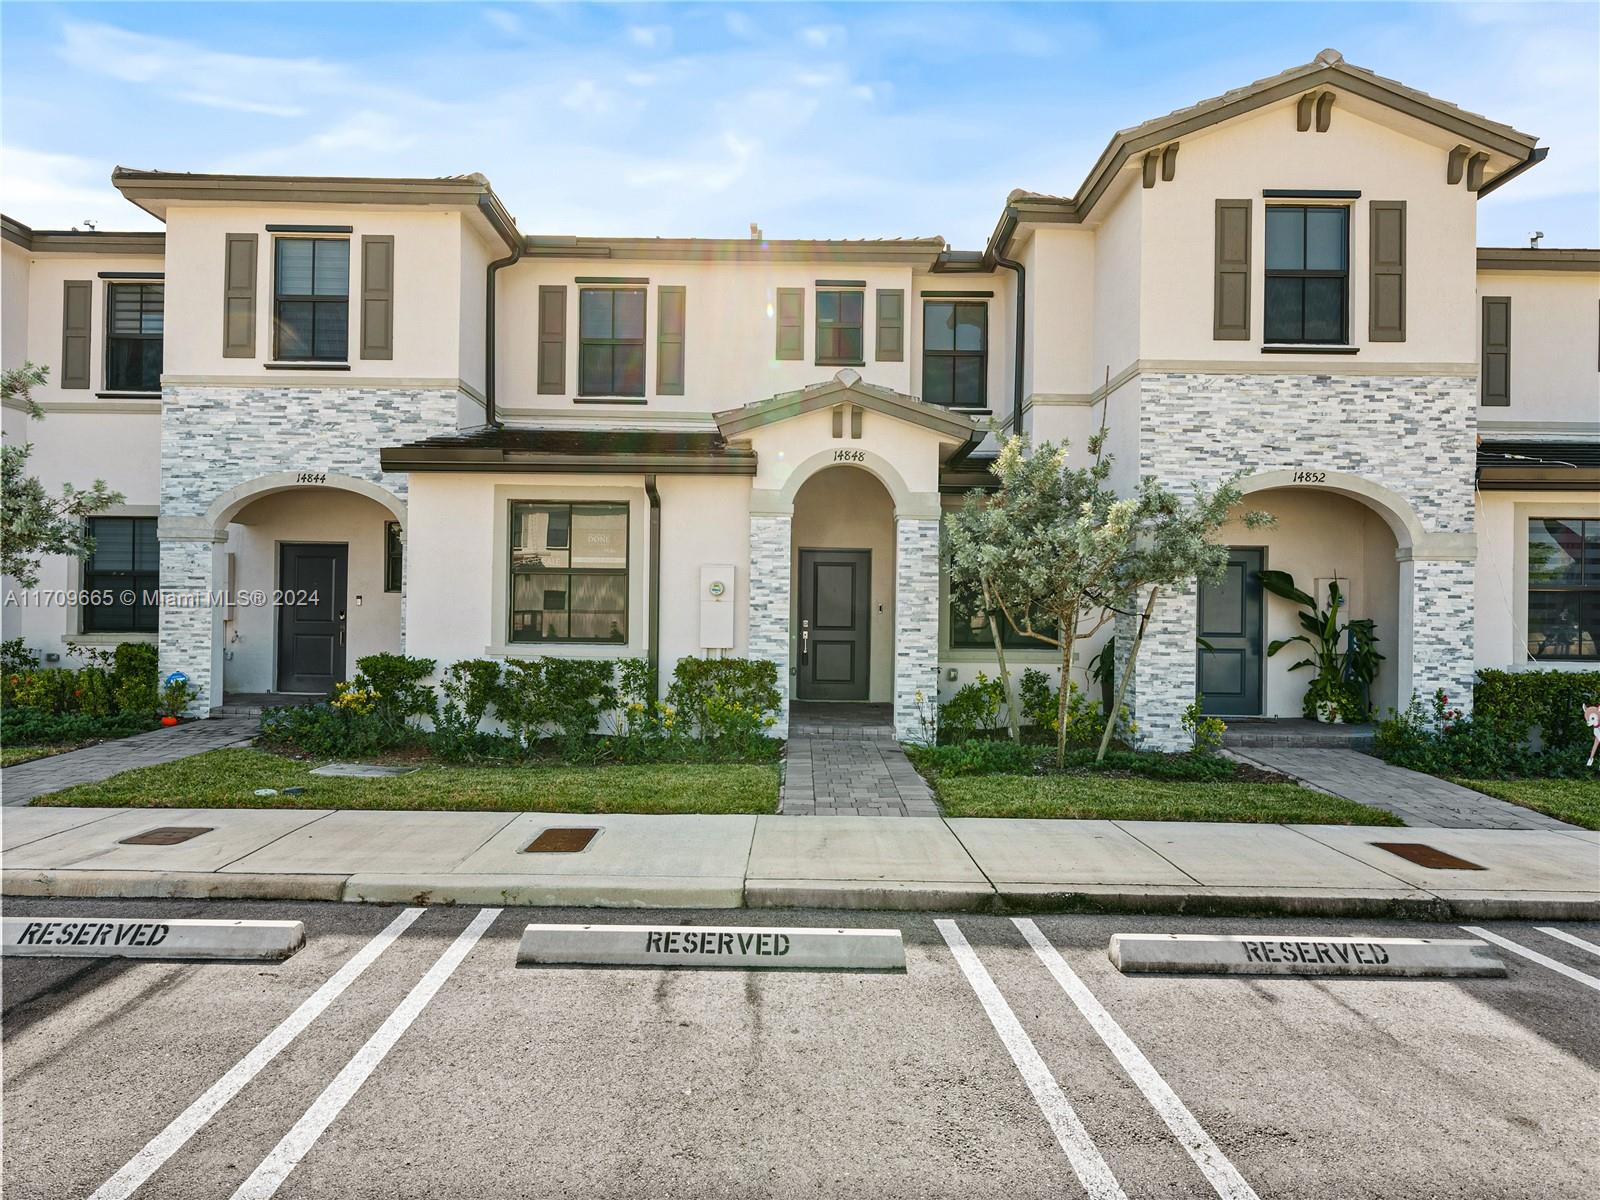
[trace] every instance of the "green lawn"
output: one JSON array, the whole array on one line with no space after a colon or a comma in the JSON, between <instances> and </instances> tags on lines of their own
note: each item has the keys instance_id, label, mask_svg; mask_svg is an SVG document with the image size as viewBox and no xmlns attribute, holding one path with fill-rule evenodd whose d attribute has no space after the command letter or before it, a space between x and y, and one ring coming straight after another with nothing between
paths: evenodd
<instances>
[{"instance_id":1,"label":"green lawn","mask_svg":"<svg viewBox=\"0 0 1600 1200\"><path fill-rule=\"evenodd\" d=\"M947 817L1051 818L1378 825L1403 825L1401 820L1388 812L1284 783L1183 782L1104 774L1066 774L1050 776L996 775L956 776L937 780L935 786Z\"/></svg>"},{"instance_id":2,"label":"green lawn","mask_svg":"<svg viewBox=\"0 0 1600 1200\"><path fill-rule=\"evenodd\" d=\"M90 743L62 743L0 747L0 767L10 766L37 759L56 755L77 749Z\"/></svg>"},{"instance_id":3,"label":"green lawn","mask_svg":"<svg viewBox=\"0 0 1600 1200\"><path fill-rule=\"evenodd\" d=\"M1600 779L1538 779L1488 780L1454 779L1456 783L1488 795L1539 811L1559 819L1590 829L1600 829Z\"/></svg>"},{"instance_id":4,"label":"green lawn","mask_svg":"<svg viewBox=\"0 0 1600 1200\"><path fill-rule=\"evenodd\" d=\"M769 764L614 765L595 767L461 767L427 764L404 776L376 779L328 778L309 774L317 762L303 762L253 749L220 749L171 763L129 770L98 784L84 785L36 799L34 806L63 806L382 809L409 810L548 811L582 813L773 813L777 806L778 770ZM256 797L256 788L281 789L276 796ZM285 787L304 787L303 795L282 795Z\"/></svg>"}]
</instances>

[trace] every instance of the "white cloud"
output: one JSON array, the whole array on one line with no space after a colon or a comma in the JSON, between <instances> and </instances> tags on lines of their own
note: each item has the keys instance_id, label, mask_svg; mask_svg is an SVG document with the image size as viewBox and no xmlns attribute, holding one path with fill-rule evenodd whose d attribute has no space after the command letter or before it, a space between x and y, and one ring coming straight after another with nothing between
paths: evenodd
<instances>
[{"instance_id":1,"label":"white cloud","mask_svg":"<svg viewBox=\"0 0 1600 1200\"><path fill-rule=\"evenodd\" d=\"M816 49L822 49L844 41L846 31L838 25L804 27L801 31L801 38L806 46Z\"/></svg>"},{"instance_id":2,"label":"white cloud","mask_svg":"<svg viewBox=\"0 0 1600 1200\"><path fill-rule=\"evenodd\" d=\"M0 149L0 210L36 228L68 228L94 220L101 229L158 228L160 223L140 210L132 209L109 182L113 163L70 154L42 152L9 143Z\"/></svg>"},{"instance_id":3,"label":"white cloud","mask_svg":"<svg viewBox=\"0 0 1600 1200\"><path fill-rule=\"evenodd\" d=\"M672 32L669 27L662 25L645 26L631 25L626 29L628 40L638 47L649 49L664 49L671 44Z\"/></svg>"},{"instance_id":4,"label":"white cloud","mask_svg":"<svg viewBox=\"0 0 1600 1200\"><path fill-rule=\"evenodd\" d=\"M725 30L732 36L744 39L752 39L757 33L755 24L747 14L742 11L734 9L728 9L723 14L723 22Z\"/></svg>"},{"instance_id":5,"label":"white cloud","mask_svg":"<svg viewBox=\"0 0 1600 1200\"><path fill-rule=\"evenodd\" d=\"M569 110L600 114L610 111L613 105L613 95L590 79L581 79L576 82L559 97L560 106Z\"/></svg>"},{"instance_id":6,"label":"white cloud","mask_svg":"<svg viewBox=\"0 0 1600 1200\"><path fill-rule=\"evenodd\" d=\"M523 30L521 18L513 12L502 9L492 8L482 10L483 19L501 33L512 36L521 34Z\"/></svg>"}]
</instances>

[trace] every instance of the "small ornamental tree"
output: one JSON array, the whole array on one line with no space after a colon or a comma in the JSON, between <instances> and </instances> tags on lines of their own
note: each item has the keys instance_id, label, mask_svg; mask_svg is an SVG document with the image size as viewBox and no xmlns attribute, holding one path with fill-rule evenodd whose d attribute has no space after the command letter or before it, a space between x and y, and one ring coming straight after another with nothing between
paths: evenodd
<instances>
[{"instance_id":1,"label":"small ornamental tree","mask_svg":"<svg viewBox=\"0 0 1600 1200\"><path fill-rule=\"evenodd\" d=\"M1196 580L1202 585L1219 582L1229 562L1229 548L1214 539L1243 495L1235 479L1226 480L1213 490L1198 488L1186 502L1149 477L1141 481L1136 519L1112 603L1120 612L1135 612L1141 592L1146 596L1126 662L1122 667L1095 761L1100 762L1105 756L1151 616L1161 594ZM1274 519L1268 512L1248 511L1239 518L1251 530L1273 523Z\"/></svg>"},{"instance_id":2,"label":"small ornamental tree","mask_svg":"<svg viewBox=\"0 0 1600 1200\"><path fill-rule=\"evenodd\" d=\"M91 515L122 502L123 496L98 479L86 490L63 484L60 497L51 496L38 478L26 473L32 446L26 442L20 445L7 444L0 448L0 508L3 512L3 530L0 534L0 572L15 579L18 586L27 590L37 586L40 561L44 555L67 554L86 559L93 552L93 543L87 534L86 519ZM45 385L48 368L28 363L2 372L0 386L6 406L21 405L33 420L44 420L44 412L32 396L33 389Z\"/></svg>"},{"instance_id":3,"label":"small ornamental tree","mask_svg":"<svg viewBox=\"0 0 1600 1200\"><path fill-rule=\"evenodd\" d=\"M1062 680L1057 713L1057 765L1064 763L1072 656L1076 639L1093 633L1115 617L1108 600L1122 592L1120 582L1133 531L1138 527L1139 500L1119 499L1107 484L1112 463L1101 455L1105 434L1103 430L1088 442L1091 466L1069 467L1066 444L1044 443L1030 456L1021 437L1007 438L992 468L999 488L987 498L975 491L947 523L952 585L957 597L978 598L991 618L991 634L999 650L1000 632L992 618L996 612L1020 637L1059 648ZM1009 675L1005 675L1008 709L1016 709Z\"/></svg>"}]
</instances>

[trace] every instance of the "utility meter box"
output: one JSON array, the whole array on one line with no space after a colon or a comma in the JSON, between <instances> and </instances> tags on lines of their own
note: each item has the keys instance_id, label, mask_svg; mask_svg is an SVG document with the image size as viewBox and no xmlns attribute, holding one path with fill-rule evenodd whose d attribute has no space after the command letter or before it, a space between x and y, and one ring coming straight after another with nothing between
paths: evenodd
<instances>
[{"instance_id":1,"label":"utility meter box","mask_svg":"<svg viewBox=\"0 0 1600 1200\"><path fill-rule=\"evenodd\" d=\"M702 649L734 649L735 567L731 565L702 565L700 572L700 645Z\"/></svg>"}]
</instances>

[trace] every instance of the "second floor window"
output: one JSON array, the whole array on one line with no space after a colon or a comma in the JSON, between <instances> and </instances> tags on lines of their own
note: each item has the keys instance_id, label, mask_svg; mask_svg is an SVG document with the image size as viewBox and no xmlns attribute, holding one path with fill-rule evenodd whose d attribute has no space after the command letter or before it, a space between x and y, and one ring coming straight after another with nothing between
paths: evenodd
<instances>
[{"instance_id":1,"label":"second floor window","mask_svg":"<svg viewBox=\"0 0 1600 1200\"><path fill-rule=\"evenodd\" d=\"M94 548L83 569L85 600L81 613L84 633L156 632L158 625L159 551L156 517L91 517L86 524Z\"/></svg>"},{"instance_id":2,"label":"second floor window","mask_svg":"<svg viewBox=\"0 0 1600 1200\"><path fill-rule=\"evenodd\" d=\"M276 358L285 361L345 362L348 357L349 241L336 238L277 238L275 246L275 292Z\"/></svg>"},{"instance_id":3,"label":"second floor window","mask_svg":"<svg viewBox=\"0 0 1600 1200\"><path fill-rule=\"evenodd\" d=\"M864 360L863 316L864 312L864 293L860 291L839 291L819 290L816 295L816 364L821 365L862 365Z\"/></svg>"},{"instance_id":4,"label":"second floor window","mask_svg":"<svg viewBox=\"0 0 1600 1200\"><path fill-rule=\"evenodd\" d=\"M1272 206L1266 209L1265 341L1269 343L1304 344L1344 344L1348 338L1348 211L1341 206Z\"/></svg>"},{"instance_id":5,"label":"second floor window","mask_svg":"<svg viewBox=\"0 0 1600 1200\"><path fill-rule=\"evenodd\" d=\"M1572 518L1535 518L1529 522L1527 635L1529 657L1538 660L1591 660L1600 658L1600 520Z\"/></svg>"},{"instance_id":6,"label":"second floor window","mask_svg":"<svg viewBox=\"0 0 1600 1200\"><path fill-rule=\"evenodd\" d=\"M923 398L927 403L966 408L986 408L986 358L987 306L980 302L940 302L925 302L924 313Z\"/></svg>"},{"instance_id":7,"label":"second floor window","mask_svg":"<svg viewBox=\"0 0 1600 1200\"><path fill-rule=\"evenodd\" d=\"M163 350L164 289L162 284L114 283L108 285L108 312L106 358L106 388L111 391L155 393L160 390Z\"/></svg>"},{"instance_id":8,"label":"second floor window","mask_svg":"<svg viewBox=\"0 0 1600 1200\"><path fill-rule=\"evenodd\" d=\"M580 339L579 394L585 396L643 397L645 393L645 355L646 291L641 288L580 289Z\"/></svg>"}]
</instances>

